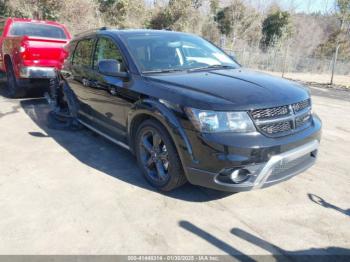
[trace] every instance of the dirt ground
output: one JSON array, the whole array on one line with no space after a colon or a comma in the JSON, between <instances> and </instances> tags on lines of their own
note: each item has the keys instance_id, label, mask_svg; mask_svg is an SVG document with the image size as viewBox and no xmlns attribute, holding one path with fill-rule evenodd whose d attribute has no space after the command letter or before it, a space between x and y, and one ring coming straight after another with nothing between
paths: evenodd
<instances>
[{"instance_id":1,"label":"dirt ground","mask_svg":"<svg viewBox=\"0 0 350 262\"><path fill-rule=\"evenodd\" d=\"M287 257L295 255L319 255L350 254L350 92L312 88L314 110L323 120L323 137L317 164L309 170L288 181L267 189L235 194L230 194L188 185L168 194L163 194L153 190L143 179L133 157L130 153L87 130L77 131L64 131L48 129L46 119L49 108L43 99L10 100L0 95L0 254L202 254L239 254L245 256L272 254Z\"/></svg>"},{"instance_id":2,"label":"dirt ground","mask_svg":"<svg viewBox=\"0 0 350 262\"><path fill-rule=\"evenodd\" d=\"M321 74L301 73L287 73L283 76L288 79L295 80L309 83L328 84L329 84L331 79L331 75L329 74ZM334 78L334 84L336 85L345 87L350 88L350 75L335 75ZM269 74L281 77L282 76L282 72L268 72L264 71Z\"/></svg>"}]
</instances>

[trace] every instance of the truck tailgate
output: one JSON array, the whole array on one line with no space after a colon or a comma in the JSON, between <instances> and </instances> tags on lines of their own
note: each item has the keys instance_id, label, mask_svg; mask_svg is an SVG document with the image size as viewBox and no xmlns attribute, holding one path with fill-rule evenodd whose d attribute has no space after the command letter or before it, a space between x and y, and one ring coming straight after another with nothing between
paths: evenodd
<instances>
[{"instance_id":1,"label":"truck tailgate","mask_svg":"<svg viewBox=\"0 0 350 262\"><path fill-rule=\"evenodd\" d=\"M35 37L24 36L20 45L24 47L23 54L23 66L32 66L53 67L60 68L64 60L67 56L68 52L64 47L68 42L68 40L62 39L43 38Z\"/></svg>"}]
</instances>

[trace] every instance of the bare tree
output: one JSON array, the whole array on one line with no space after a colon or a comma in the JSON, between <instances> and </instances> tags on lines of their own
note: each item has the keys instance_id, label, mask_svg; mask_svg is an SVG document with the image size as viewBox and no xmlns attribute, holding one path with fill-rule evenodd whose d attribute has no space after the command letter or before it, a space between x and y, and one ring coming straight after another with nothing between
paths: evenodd
<instances>
[{"instance_id":1,"label":"bare tree","mask_svg":"<svg viewBox=\"0 0 350 262\"><path fill-rule=\"evenodd\" d=\"M346 36L349 26L350 25L345 25L350 22L350 0L337 0L336 5L336 14L339 20L340 25L339 28L338 34L336 39L336 43L334 57L333 61L331 79L330 84L332 85L334 82L334 76L336 68L336 66L338 58L339 50L341 45L344 40L341 38L347 38L347 36Z\"/></svg>"}]
</instances>

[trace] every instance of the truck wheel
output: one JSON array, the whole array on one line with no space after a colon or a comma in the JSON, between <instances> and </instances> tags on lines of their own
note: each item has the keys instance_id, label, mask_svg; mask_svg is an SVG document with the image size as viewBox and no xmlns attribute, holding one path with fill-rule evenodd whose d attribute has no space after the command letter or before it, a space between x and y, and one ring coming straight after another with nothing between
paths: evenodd
<instances>
[{"instance_id":1,"label":"truck wheel","mask_svg":"<svg viewBox=\"0 0 350 262\"><path fill-rule=\"evenodd\" d=\"M22 88L18 86L17 80L11 63L7 63L6 73L7 79L7 96L10 98L21 98L25 96L26 94L25 90Z\"/></svg>"},{"instance_id":2,"label":"truck wheel","mask_svg":"<svg viewBox=\"0 0 350 262\"><path fill-rule=\"evenodd\" d=\"M180 159L170 136L162 125L158 122L154 120L146 120L140 125L136 134L136 146L135 148L138 164L142 171L147 181L154 187L162 191L170 191L182 185L187 181L183 171Z\"/></svg>"}]
</instances>

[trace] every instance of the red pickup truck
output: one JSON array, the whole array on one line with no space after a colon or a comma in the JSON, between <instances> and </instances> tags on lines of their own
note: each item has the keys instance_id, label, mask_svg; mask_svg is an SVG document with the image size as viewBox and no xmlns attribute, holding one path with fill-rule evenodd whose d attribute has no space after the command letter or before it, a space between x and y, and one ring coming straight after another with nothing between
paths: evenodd
<instances>
[{"instance_id":1,"label":"red pickup truck","mask_svg":"<svg viewBox=\"0 0 350 262\"><path fill-rule=\"evenodd\" d=\"M7 80L7 95L12 98L24 97L29 89L38 87L43 83L48 82L42 80L54 77L55 73L55 69L60 69L68 53L64 46L70 41L71 36L65 26L55 22L34 20L30 19L10 18L0 18L0 71L6 72Z\"/></svg>"}]
</instances>

